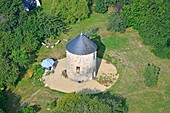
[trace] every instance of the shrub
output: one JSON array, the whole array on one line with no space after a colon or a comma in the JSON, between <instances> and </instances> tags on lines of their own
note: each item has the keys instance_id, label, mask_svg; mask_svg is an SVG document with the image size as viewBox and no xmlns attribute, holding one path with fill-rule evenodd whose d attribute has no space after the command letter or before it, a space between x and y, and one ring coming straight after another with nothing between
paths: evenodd
<instances>
[{"instance_id":1,"label":"shrub","mask_svg":"<svg viewBox=\"0 0 170 113\"><path fill-rule=\"evenodd\" d=\"M107 12L108 8L105 2L103 1L105 0L97 0L97 2L95 6L94 11L98 13L103 13Z\"/></svg>"},{"instance_id":2,"label":"shrub","mask_svg":"<svg viewBox=\"0 0 170 113\"><path fill-rule=\"evenodd\" d=\"M34 65L33 70L33 75L31 79L31 80L34 85L41 85L42 84L40 80L42 76L44 71L41 66L42 65L37 64L39 65Z\"/></svg>"},{"instance_id":3,"label":"shrub","mask_svg":"<svg viewBox=\"0 0 170 113\"><path fill-rule=\"evenodd\" d=\"M96 98L91 98L87 95L72 94L68 94L66 95L60 99L59 99L57 103L57 107L55 107L52 111L52 113L111 113L111 107L110 109L109 105L105 104L103 101Z\"/></svg>"},{"instance_id":4,"label":"shrub","mask_svg":"<svg viewBox=\"0 0 170 113\"><path fill-rule=\"evenodd\" d=\"M145 78L145 81L144 81L147 86L156 86L157 85L158 77L160 70L160 68L155 66L154 64L149 64L148 62L148 64L145 68L144 74L143 74Z\"/></svg>"},{"instance_id":5,"label":"shrub","mask_svg":"<svg viewBox=\"0 0 170 113\"><path fill-rule=\"evenodd\" d=\"M47 107L51 109L55 108L57 104L57 99L54 100L50 103L47 104Z\"/></svg>"},{"instance_id":6,"label":"shrub","mask_svg":"<svg viewBox=\"0 0 170 113\"><path fill-rule=\"evenodd\" d=\"M20 111L17 113L36 113L36 112L32 107L26 106L28 107L24 108Z\"/></svg>"},{"instance_id":7,"label":"shrub","mask_svg":"<svg viewBox=\"0 0 170 113\"><path fill-rule=\"evenodd\" d=\"M0 113L5 113L5 111L1 109L0 108Z\"/></svg>"},{"instance_id":8,"label":"shrub","mask_svg":"<svg viewBox=\"0 0 170 113\"><path fill-rule=\"evenodd\" d=\"M125 20L123 16L117 13L113 12L109 15L107 27L107 30L112 31L118 32L122 33L125 32L127 25Z\"/></svg>"},{"instance_id":9,"label":"shrub","mask_svg":"<svg viewBox=\"0 0 170 113\"><path fill-rule=\"evenodd\" d=\"M90 36L90 38L92 38L96 36L97 34L98 29L99 31L99 27L93 26L95 27L92 27L87 30Z\"/></svg>"},{"instance_id":10,"label":"shrub","mask_svg":"<svg viewBox=\"0 0 170 113\"><path fill-rule=\"evenodd\" d=\"M80 21L84 19L88 18L88 17L90 13L88 3L86 0L56 0L55 4L56 4L55 10L58 15L62 15L61 16L65 21L70 23L74 23L78 21Z\"/></svg>"},{"instance_id":11,"label":"shrub","mask_svg":"<svg viewBox=\"0 0 170 113\"><path fill-rule=\"evenodd\" d=\"M67 75L67 71L65 70L63 70L61 75L67 78L68 76Z\"/></svg>"},{"instance_id":12,"label":"shrub","mask_svg":"<svg viewBox=\"0 0 170 113\"><path fill-rule=\"evenodd\" d=\"M101 84L106 86L106 87L113 83L113 76L104 74L102 75L100 75L98 79L97 77L97 81Z\"/></svg>"}]
</instances>

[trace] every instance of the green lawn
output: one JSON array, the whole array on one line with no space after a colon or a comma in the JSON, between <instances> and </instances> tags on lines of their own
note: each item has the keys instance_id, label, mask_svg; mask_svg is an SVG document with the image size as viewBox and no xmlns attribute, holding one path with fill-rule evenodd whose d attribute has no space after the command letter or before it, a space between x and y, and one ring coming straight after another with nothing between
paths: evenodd
<instances>
[{"instance_id":1,"label":"green lawn","mask_svg":"<svg viewBox=\"0 0 170 113\"><path fill-rule=\"evenodd\" d=\"M40 63L41 60L48 57L53 58L60 58L65 57L65 47L66 43L61 39L66 38L71 39L78 35L81 31L84 32L88 32L89 29L93 27L97 27L100 29L97 33L101 38L102 43L105 45L106 49L104 55L104 59L108 54L117 68L120 75L119 79L114 86L109 89L110 94L118 94L124 97L129 107L129 113L168 113L170 110L170 68L170 60L165 59L161 59L157 57L152 53L150 52L149 47L143 45L137 31L132 29L133 28L128 28L125 33L116 33L112 34L112 33L106 30L107 14L95 14L97 13L91 15L91 17L87 19L72 25L70 25L71 29L67 34L61 34L61 36L54 40L52 39L49 41L55 42L59 39L63 41L53 49L49 48L41 47L38 53L37 63ZM18 107L13 105L18 101L20 101L22 105L24 102L28 102L32 105L34 103L41 106L40 113L44 113L47 112L47 104L51 102L53 99L62 97L62 93L45 88L41 86L38 87L31 84L27 75L24 76L24 77L13 90L13 93L21 97L21 100L10 100L10 113ZM144 83L143 71L145 67L148 63L153 63L157 66L161 68L161 71L159 76L158 85L155 87L147 87ZM44 7L48 9L49 5L45 4L48 0L43 0L43 1L45 5ZM52 3L52 0L49 1Z\"/></svg>"}]
</instances>

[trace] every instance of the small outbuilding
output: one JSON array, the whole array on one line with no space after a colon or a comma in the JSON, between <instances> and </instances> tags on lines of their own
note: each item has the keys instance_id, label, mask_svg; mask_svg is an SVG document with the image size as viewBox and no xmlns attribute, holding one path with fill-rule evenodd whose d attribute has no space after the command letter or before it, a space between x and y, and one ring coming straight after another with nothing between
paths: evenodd
<instances>
[{"instance_id":1,"label":"small outbuilding","mask_svg":"<svg viewBox=\"0 0 170 113\"><path fill-rule=\"evenodd\" d=\"M30 11L34 9L39 6L40 6L40 4L39 0L22 0L22 2L26 10L26 11Z\"/></svg>"},{"instance_id":2,"label":"small outbuilding","mask_svg":"<svg viewBox=\"0 0 170 113\"><path fill-rule=\"evenodd\" d=\"M94 42L91 41L88 34L87 33L83 34L82 33L76 37L72 40L66 45L66 53L67 59L66 64L67 74L68 78L69 78L76 81L85 81L90 80L94 78L95 78L96 74L96 70L97 46Z\"/></svg>"}]
</instances>

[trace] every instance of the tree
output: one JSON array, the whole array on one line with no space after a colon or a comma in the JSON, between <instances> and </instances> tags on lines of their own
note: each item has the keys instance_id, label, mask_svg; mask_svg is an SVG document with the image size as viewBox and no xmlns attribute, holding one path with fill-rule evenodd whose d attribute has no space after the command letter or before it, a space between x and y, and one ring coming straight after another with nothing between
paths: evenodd
<instances>
[{"instance_id":1,"label":"tree","mask_svg":"<svg viewBox=\"0 0 170 113\"><path fill-rule=\"evenodd\" d=\"M17 79L19 72L20 71L27 68L28 65L29 67L30 61L30 55L34 53L35 55L37 50L40 46L41 41L42 41L47 38L53 37L56 38L62 32L66 32L67 26L60 17L61 16L55 15L55 16L47 14L40 8L37 9L30 12L26 12L21 2L21 0L12 0L8 1L4 0L1 0L0 3L0 41L0 58L2 57L2 59L0 59L0 71L0 87L8 86L13 85Z\"/></svg>"},{"instance_id":2,"label":"tree","mask_svg":"<svg viewBox=\"0 0 170 113\"><path fill-rule=\"evenodd\" d=\"M61 17L65 19L65 21L70 23L74 23L78 21L80 21L88 17L90 13L88 6L88 4L86 0L58 0L56 3L57 7L55 7L55 12L60 15L61 15Z\"/></svg>"},{"instance_id":3,"label":"tree","mask_svg":"<svg viewBox=\"0 0 170 113\"><path fill-rule=\"evenodd\" d=\"M154 49L152 50L157 56L165 58L170 58L170 48L168 44L168 40L170 39L170 15L170 8L169 10L170 5L170 1L164 0L154 0L150 1L146 0L132 0L134 1L129 4L124 6L122 12L121 10L121 15L123 15L127 20L127 22L128 26L132 27L135 29L139 30L139 33L143 40L143 43L149 45L153 46Z\"/></svg>"},{"instance_id":4,"label":"tree","mask_svg":"<svg viewBox=\"0 0 170 113\"><path fill-rule=\"evenodd\" d=\"M93 95L89 96L91 95L74 94L68 94L63 97L57 101L57 106L53 109L52 110L53 113L114 113L118 112L125 113L128 111L128 106L127 108L126 102L124 98L112 95L110 93L106 93L106 94Z\"/></svg>"},{"instance_id":5,"label":"tree","mask_svg":"<svg viewBox=\"0 0 170 113\"><path fill-rule=\"evenodd\" d=\"M104 0L97 0L97 2L95 6L94 11L98 13L103 13L107 12L108 8L107 9L107 5Z\"/></svg>"},{"instance_id":6,"label":"tree","mask_svg":"<svg viewBox=\"0 0 170 113\"><path fill-rule=\"evenodd\" d=\"M125 20L123 16L118 14L119 13L116 13L112 12L109 16L108 20L107 29L108 30L117 32L121 32L121 33L125 32L127 25Z\"/></svg>"},{"instance_id":7,"label":"tree","mask_svg":"<svg viewBox=\"0 0 170 113\"><path fill-rule=\"evenodd\" d=\"M5 111L1 109L0 108L0 113L5 113Z\"/></svg>"},{"instance_id":8,"label":"tree","mask_svg":"<svg viewBox=\"0 0 170 113\"><path fill-rule=\"evenodd\" d=\"M20 67L27 67L27 66L29 63L29 57L25 50L23 49L19 50L13 50L11 55L9 56L13 61L13 62L17 64L15 65L18 65Z\"/></svg>"},{"instance_id":9,"label":"tree","mask_svg":"<svg viewBox=\"0 0 170 113\"><path fill-rule=\"evenodd\" d=\"M63 98L58 100L57 103L57 107L52 110L53 112L54 113L69 113L67 112L72 113L111 113L111 108L106 104L102 101L96 98L90 98L89 96L85 95L71 94L69 94L63 97Z\"/></svg>"},{"instance_id":10,"label":"tree","mask_svg":"<svg viewBox=\"0 0 170 113\"><path fill-rule=\"evenodd\" d=\"M0 57L0 88L2 88L6 86L10 86L14 85L16 80L17 80L19 72L18 68L14 63L10 62L9 61L9 60L2 57Z\"/></svg>"}]
</instances>

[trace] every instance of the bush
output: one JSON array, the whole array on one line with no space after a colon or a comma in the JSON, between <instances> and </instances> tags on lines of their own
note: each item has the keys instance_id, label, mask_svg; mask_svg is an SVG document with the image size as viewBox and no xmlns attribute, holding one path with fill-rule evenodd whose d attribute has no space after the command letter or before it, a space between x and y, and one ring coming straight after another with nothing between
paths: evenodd
<instances>
[{"instance_id":1,"label":"bush","mask_svg":"<svg viewBox=\"0 0 170 113\"><path fill-rule=\"evenodd\" d=\"M57 108L56 106L52 111L52 113L111 113L111 109L108 105L104 103L105 102L96 98L90 98L90 97L86 95L72 94L67 94L67 95L58 100L57 104Z\"/></svg>"},{"instance_id":2,"label":"bush","mask_svg":"<svg viewBox=\"0 0 170 113\"><path fill-rule=\"evenodd\" d=\"M155 47L152 51L155 55L161 58L168 58L169 60L170 56L170 47Z\"/></svg>"},{"instance_id":3,"label":"bush","mask_svg":"<svg viewBox=\"0 0 170 113\"><path fill-rule=\"evenodd\" d=\"M100 75L98 79L97 80L99 83L107 87L108 86L112 84L113 82L113 76L104 74L105 75Z\"/></svg>"},{"instance_id":4,"label":"bush","mask_svg":"<svg viewBox=\"0 0 170 113\"><path fill-rule=\"evenodd\" d=\"M36 113L36 112L33 108L28 106L29 107L24 108L20 111L17 113Z\"/></svg>"},{"instance_id":5,"label":"bush","mask_svg":"<svg viewBox=\"0 0 170 113\"><path fill-rule=\"evenodd\" d=\"M57 6L54 8L57 14L61 15L61 16L65 21L70 23L74 23L78 21L80 21L89 17L90 12L89 10L89 6L87 5L91 5L85 0L56 0L55 5Z\"/></svg>"},{"instance_id":6,"label":"bush","mask_svg":"<svg viewBox=\"0 0 170 113\"><path fill-rule=\"evenodd\" d=\"M144 81L147 86L156 86L157 85L158 77L160 70L160 68L155 66L156 65L152 64L147 63L149 64L145 67L145 71L143 75L144 75L145 79L145 81Z\"/></svg>"},{"instance_id":7,"label":"bush","mask_svg":"<svg viewBox=\"0 0 170 113\"><path fill-rule=\"evenodd\" d=\"M93 95L89 95L71 94L67 94L63 97L58 100L57 102L57 106L53 109L52 108L52 113L127 113L128 109L128 106L126 104L126 99L125 99L122 97L114 95L112 95L108 92L104 94Z\"/></svg>"},{"instance_id":8,"label":"bush","mask_svg":"<svg viewBox=\"0 0 170 113\"><path fill-rule=\"evenodd\" d=\"M117 13L112 12L109 16L108 20L107 29L107 30L111 31L120 32L121 33L125 32L127 25L125 20L123 16L122 16Z\"/></svg>"},{"instance_id":9,"label":"bush","mask_svg":"<svg viewBox=\"0 0 170 113\"><path fill-rule=\"evenodd\" d=\"M40 80L42 76L44 71L41 66L42 65L37 64L39 65L34 65L33 70L33 75L31 79L31 80L34 85L41 85L42 84Z\"/></svg>"},{"instance_id":10,"label":"bush","mask_svg":"<svg viewBox=\"0 0 170 113\"><path fill-rule=\"evenodd\" d=\"M47 108L48 108L52 109L56 107L57 103L57 99L56 99L50 103L47 104Z\"/></svg>"},{"instance_id":11,"label":"bush","mask_svg":"<svg viewBox=\"0 0 170 113\"><path fill-rule=\"evenodd\" d=\"M97 2L95 6L94 11L98 13L103 13L107 12L108 8L106 2L105 4L104 0L97 0Z\"/></svg>"},{"instance_id":12,"label":"bush","mask_svg":"<svg viewBox=\"0 0 170 113\"><path fill-rule=\"evenodd\" d=\"M100 28L95 26L93 27L92 27L87 30L90 36L90 38L92 38L96 36L97 36L97 32L99 29Z\"/></svg>"},{"instance_id":13,"label":"bush","mask_svg":"<svg viewBox=\"0 0 170 113\"><path fill-rule=\"evenodd\" d=\"M0 113L6 113L1 109L0 109Z\"/></svg>"}]
</instances>

